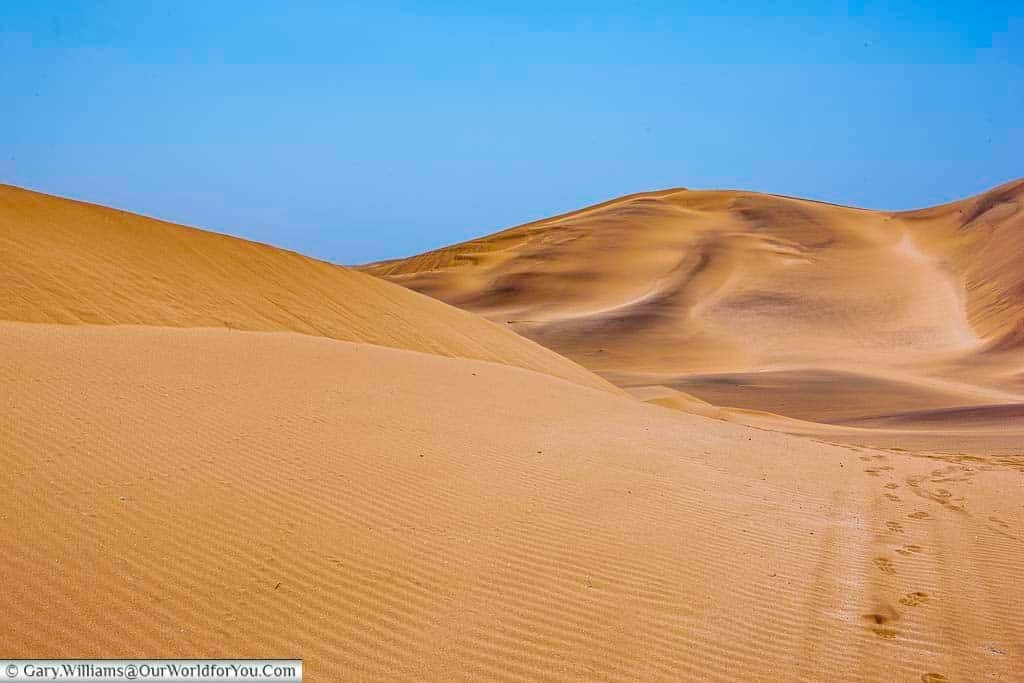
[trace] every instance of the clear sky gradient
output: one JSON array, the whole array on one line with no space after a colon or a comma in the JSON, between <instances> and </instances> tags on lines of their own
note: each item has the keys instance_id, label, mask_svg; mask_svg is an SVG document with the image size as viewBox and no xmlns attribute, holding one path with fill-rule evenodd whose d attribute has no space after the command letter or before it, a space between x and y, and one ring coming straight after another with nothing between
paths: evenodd
<instances>
[{"instance_id":1,"label":"clear sky gradient","mask_svg":"<svg viewBox=\"0 0 1024 683\"><path fill-rule=\"evenodd\" d=\"M1024 2L556 2L187 2L0 2L0 181L272 243L345 264L406 255L624 194L673 186L751 189L876 208L913 208L959 198L1024 175Z\"/></svg>"}]
</instances>

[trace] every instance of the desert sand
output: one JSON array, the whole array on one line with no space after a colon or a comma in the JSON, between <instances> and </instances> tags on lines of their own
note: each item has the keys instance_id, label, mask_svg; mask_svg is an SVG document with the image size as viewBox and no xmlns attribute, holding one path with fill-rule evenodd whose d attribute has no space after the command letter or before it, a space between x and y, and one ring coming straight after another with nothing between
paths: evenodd
<instances>
[{"instance_id":1,"label":"desert sand","mask_svg":"<svg viewBox=\"0 0 1024 683\"><path fill-rule=\"evenodd\" d=\"M505 329L451 307L439 304L355 271L257 243L159 221L100 206L57 198L0 184L0 256L5 270L0 278L0 319L44 323L228 328L238 330L287 331L447 355L509 363L593 386L611 387L573 363Z\"/></svg>"},{"instance_id":2,"label":"desert sand","mask_svg":"<svg viewBox=\"0 0 1024 683\"><path fill-rule=\"evenodd\" d=\"M740 235L724 265L712 255L693 278L670 266L652 303L635 263L669 265L667 249L622 245L629 266L612 273L615 257L595 252L586 268L535 253L498 288L479 268L513 263L534 237L505 233L495 248L436 254L429 269L389 273L485 312L492 322L368 275L265 246L67 200L5 187L0 192L0 450L2 454L0 650L11 657L302 657L308 680L1015 680L1024 669L1024 459L1008 451L938 452L929 444L875 448L850 444L848 434L932 434L936 419L964 439L1006 428L1021 373L1010 279L998 279L1003 252L965 253L955 226L908 246L885 231L892 220L864 212L875 242L860 247L892 259L876 268L834 257L836 305L816 332L813 314L743 343L743 334L766 316L755 311L729 327L726 302L770 286L800 288L777 277L796 247ZM783 411L769 401L722 404L674 377L750 372L779 357L789 372L849 373L857 379L848 402L819 406L843 418L827 425L808 399L785 399L806 410ZM975 305L930 258L988 279ZM584 248L587 232L538 231L538 243ZM647 322L632 339L610 313L624 306ZM622 222L659 213L662 200L617 208ZM922 316L906 327L878 298L884 293ZM843 283L861 273L879 279L876 296ZM555 346L563 320L568 360L507 328ZM948 210L919 217L929 225L956 226ZM805 296L828 299L832 285L821 275ZM909 258L912 292L890 271ZM872 344L860 320L881 326L886 342ZM858 212L821 206L848 216L849 234L858 234ZM868 396L878 384L893 388L873 404ZM847 314L845 334L826 330ZM902 390L929 400L899 402ZM670 239L668 220L654 232Z\"/></svg>"},{"instance_id":3,"label":"desert sand","mask_svg":"<svg viewBox=\"0 0 1024 683\"><path fill-rule=\"evenodd\" d=\"M1024 183L1023 179L963 201L915 212L880 212L750 192L669 190L630 196L410 258L368 265L365 270L492 319L574 360L634 394L665 396L669 390L713 406L772 414L808 423L855 427L886 427L875 436L885 442L896 429L919 443L923 431L935 432L934 447L948 447L950 431L977 439L983 430L992 449L1022 449L1024 398ZM850 431L848 440L875 442L864 430Z\"/></svg>"}]
</instances>

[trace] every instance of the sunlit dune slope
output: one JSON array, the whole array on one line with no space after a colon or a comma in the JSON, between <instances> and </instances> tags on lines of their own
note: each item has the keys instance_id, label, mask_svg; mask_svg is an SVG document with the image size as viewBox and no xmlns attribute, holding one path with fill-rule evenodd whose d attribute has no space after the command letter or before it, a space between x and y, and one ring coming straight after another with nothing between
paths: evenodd
<instances>
[{"instance_id":1,"label":"sunlit dune slope","mask_svg":"<svg viewBox=\"0 0 1024 683\"><path fill-rule=\"evenodd\" d=\"M1024 402L1024 181L1017 181L964 201L932 209L901 213L871 211L779 196L733 191L668 190L631 196L406 259L367 265L364 270L501 322L625 387L668 386L709 402L825 422L916 410Z\"/></svg>"},{"instance_id":2,"label":"sunlit dune slope","mask_svg":"<svg viewBox=\"0 0 1024 683\"><path fill-rule=\"evenodd\" d=\"M0 185L0 320L73 324L132 324L189 327L222 327L245 330L287 331L434 353L509 363L594 386L611 387L579 366L501 327L361 273L262 244L164 222L121 211Z\"/></svg>"},{"instance_id":3,"label":"sunlit dune slope","mask_svg":"<svg viewBox=\"0 0 1024 683\"><path fill-rule=\"evenodd\" d=\"M288 333L145 327L0 323L0 576L0 651L11 657L303 657L307 680L1012 680L1024 667L1024 567L1019 462L999 458L935 459L836 446L679 413L521 368Z\"/></svg>"},{"instance_id":4,"label":"sunlit dune slope","mask_svg":"<svg viewBox=\"0 0 1024 683\"><path fill-rule=\"evenodd\" d=\"M967 304L970 322L980 336L988 342L987 349L994 352L1024 349L1024 179L1001 186L979 196L929 209L898 214L898 218L910 228L924 246L941 257L946 267L961 277L967 293Z\"/></svg>"}]
</instances>

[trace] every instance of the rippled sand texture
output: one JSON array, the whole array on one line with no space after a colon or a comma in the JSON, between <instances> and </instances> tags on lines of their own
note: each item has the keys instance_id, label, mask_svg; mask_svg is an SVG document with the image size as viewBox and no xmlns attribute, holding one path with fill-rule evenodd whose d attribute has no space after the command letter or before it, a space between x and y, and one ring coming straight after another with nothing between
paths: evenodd
<instances>
[{"instance_id":1,"label":"rippled sand texture","mask_svg":"<svg viewBox=\"0 0 1024 683\"><path fill-rule=\"evenodd\" d=\"M882 433L880 426L840 427L703 401L659 382L630 386L633 396L576 364L498 325L382 280L269 247L5 187L0 192L0 487L0 652L12 657L303 657L308 680L1015 680L1024 668L1024 514L1020 455L850 446L847 433ZM956 287L939 288L929 265L914 275L935 286L907 299L931 309L904 347L876 350L833 336L861 358L881 357L927 395L1013 392L1005 373L1016 350L997 296L943 327ZM672 322L652 316L652 341L719 315L728 294L707 282L706 312ZM608 334L606 375L665 371L656 352L645 369L626 367L628 340ZM934 245L916 236L909 254L898 237L887 248L895 262L957 246L937 231ZM708 327L691 373L718 373L711 342L741 337ZM838 429L809 438L717 418L742 414L747 421ZM920 371L903 367L917 346L930 355L928 338L944 356ZM763 345L748 343L750 358L782 353L781 332L768 331ZM813 348L808 321L795 320L796 348ZM646 306L625 272L616 287ZM740 344L721 342L718 358L740 358ZM863 313L883 322L884 310Z\"/></svg>"}]
</instances>

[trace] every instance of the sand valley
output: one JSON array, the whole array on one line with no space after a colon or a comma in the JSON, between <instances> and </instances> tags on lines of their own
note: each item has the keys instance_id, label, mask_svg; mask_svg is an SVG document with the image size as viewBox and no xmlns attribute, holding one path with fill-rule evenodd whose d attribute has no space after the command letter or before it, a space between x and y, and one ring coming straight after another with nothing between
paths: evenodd
<instances>
[{"instance_id":1,"label":"sand valley","mask_svg":"<svg viewBox=\"0 0 1024 683\"><path fill-rule=\"evenodd\" d=\"M409 258L349 268L244 240L0 185L0 549L0 650L11 657L300 657L308 680L718 680L1013 681L1024 676L1024 220L1024 180L957 203L893 214L748 192L671 190L634 195Z\"/></svg>"}]
</instances>

